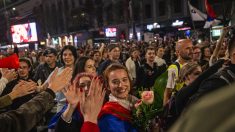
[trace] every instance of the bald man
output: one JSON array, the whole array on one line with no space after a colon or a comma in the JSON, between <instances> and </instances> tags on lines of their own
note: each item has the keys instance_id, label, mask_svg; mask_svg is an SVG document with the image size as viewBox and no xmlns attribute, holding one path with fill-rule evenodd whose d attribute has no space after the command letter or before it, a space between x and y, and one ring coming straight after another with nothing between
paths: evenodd
<instances>
[{"instance_id":1,"label":"bald man","mask_svg":"<svg viewBox=\"0 0 235 132\"><path fill-rule=\"evenodd\" d=\"M174 89L176 84L175 81L178 77L178 75L179 71L182 66L183 65L188 62L192 60L193 56L193 45L191 40L189 39L180 39L176 44L176 53L178 57L178 58L175 63L169 66L168 71L168 77L166 89L165 88L164 94L163 105L165 106L170 98L173 90Z\"/></svg>"}]
</instances>

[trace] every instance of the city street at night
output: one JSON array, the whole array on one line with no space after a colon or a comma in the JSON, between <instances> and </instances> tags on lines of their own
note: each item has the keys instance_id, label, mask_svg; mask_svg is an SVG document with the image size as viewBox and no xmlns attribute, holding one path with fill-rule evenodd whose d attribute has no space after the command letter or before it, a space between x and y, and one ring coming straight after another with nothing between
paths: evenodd
<instances>
[{"instance_id":1,"label":"city street at night","mask_svg":"<svg viewBox=\"0 0 235 132\"><path fill-rule=\"evenodd\" d=\"M235 128L235 88L235 0L0 0L0 132L213 132L233 132Z\"/></svg>"}]
</instances>

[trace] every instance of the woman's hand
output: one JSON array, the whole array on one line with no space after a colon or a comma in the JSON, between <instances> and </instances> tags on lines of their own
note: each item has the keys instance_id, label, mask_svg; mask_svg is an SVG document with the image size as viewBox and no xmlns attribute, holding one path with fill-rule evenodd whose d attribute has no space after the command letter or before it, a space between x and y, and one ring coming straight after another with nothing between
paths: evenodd
<instances>
[{"instance_id":1,"label":"woman's hand","mask_svg":"<svg viewBox=\"0 0 235 132\"><path fill-rule=\"evenodd\" d=\"M105 94L105 90L103 90L103 84L98 77L96 77L92 80L88 95L86 96L85 97L85 92L79 91L80 102L80 106L81 112L82 113L84 117L84 121L88 121L90 122L97 123L97 119L98 115L99 114L103 104Z\"/></svg>"},{"instance_id":2,"label":"woman's hand","mask_svg":"<svg viewBox=\"0 0 235 132\"><path fill-rule=\"evenodd\" d=\"M65 95L66 99L73 109L75 109L76 108L79 101L79 92L78 94L79 89L77 89L75 85L77 84L75 83L73 83L73 84L62 90L63 94Z\"/></svg>"},{"instance_id":3,"label":"woman's hand","mask_svg":"<svg viewBox=\"0 0 235 132\"><path fill-rule=\"evenodd\" d=\"M49 84L49 88L53 91L55 92L59 91L68 86L70 81L72 77L72 69L68 67L66 68L58 75L57 76L58 70L58 68L56 68L53 72L51 77L48 83Z\"/></svg>"}]
</instances>

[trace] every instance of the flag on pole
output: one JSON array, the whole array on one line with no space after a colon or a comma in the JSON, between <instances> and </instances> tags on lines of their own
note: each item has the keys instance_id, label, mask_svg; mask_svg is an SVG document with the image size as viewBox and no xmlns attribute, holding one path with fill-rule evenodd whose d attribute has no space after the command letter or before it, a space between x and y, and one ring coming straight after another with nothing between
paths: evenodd
<instances>
[{"instance_id":1,"label":"flag on pole","mask_svg":"<svg viewBox=\"0 0 235 132\"><path fill-rule=\"evenodd\" d=\"M216 18L216 14L212 7L208 1L209 0L205 0L205 5L207 13L207 20L204 26L204 28L210 28L210 27L218 25L220 22L221 24L221 21L217 19Z\"/></svg>"},{"instance_id":2,"label":"flag on pole","mask_svg":"<svg viewBox=\"0 0 235 132\"><path fill-rule=\"evenodd\" d=\"M210 28L217 25L221 23L221 21L217 19L211 18L209 15L207 19L207 20L204 26L204 28Z\"/></svg>"},{"instance_id":3,"label":"flag on pole","mask_svg":"<svg viewBox=\"0 0 235 132\"><path fill-rule=\"evenodd\" d=\"M188 0L188 4L191 16L193 21L205 21L207 19L207 15L204 13L203 13L199 10L192 6Z\"/></svg>"},{"instance_id":4,"label":"flag on pole","mask_svg":"<svg viewBox=\"0 0 235 132\"><path fill-rule=\"evenodd\" d=\"M215 19L216 18L216 14L212 7L208 1L209 0L205 0L205 5L207 13L211 18Z\"/></svg>"}]
</instances>

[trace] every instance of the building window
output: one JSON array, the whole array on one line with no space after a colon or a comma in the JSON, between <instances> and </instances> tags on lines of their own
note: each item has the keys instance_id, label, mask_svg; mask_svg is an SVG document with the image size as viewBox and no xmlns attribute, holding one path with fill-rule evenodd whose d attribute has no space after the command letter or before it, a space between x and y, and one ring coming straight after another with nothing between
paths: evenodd
<instances>
[{"instance_id":1,"label":"building window","mask_svg":"<svg viewBox=\"0 0 235 132\"><path fill-rule=\"evenodd\" d=\"M166 1L160 1L158 5L159 12L159 16L164 16L166 13Z\"/></svg>"},{"instance_id":2,"label":"building window","mask_svg":"<svg viewBox=\"0 0 235 132\"><path fill-rule=\"evenodd\" d=\"M174 13L181 13L182 9L182 0L174 0L174 4L173 2L174 6Z\"/></svg>"},{"instance_id":3,"label":"building window","mask_svg":"<svg viewBox=\"0 0 235 132\"><path fill-rule=\"evenodd\" d=\"M152 14L151 10L151 6L152 5L149 4L145 5L145 15L147 19L150 18L151 18Z\"/></svg>"}]
</instances>

